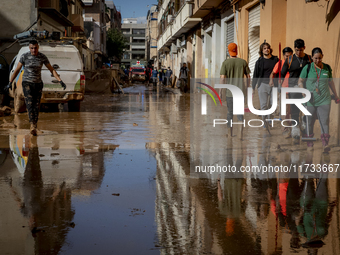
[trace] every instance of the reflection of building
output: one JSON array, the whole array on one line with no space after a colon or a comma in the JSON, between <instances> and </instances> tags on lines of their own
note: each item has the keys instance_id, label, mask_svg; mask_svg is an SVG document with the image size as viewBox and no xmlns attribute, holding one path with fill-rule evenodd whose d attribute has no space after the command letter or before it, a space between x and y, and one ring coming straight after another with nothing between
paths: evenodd
<instances>
[{"instance_id":1,"label":"reflection of building","mask_svg":"<svg viewBox=\"0 0 340 255\"><path fill-rule=\"evenodd\" d=\"M106 153L112 153L117 146L107 145L102 147L85 145L83 138L79 137L59 136L39 136L35 147L29 135L11 135L7 142L10 146L9 150L1 150L0 165L0 214L0 224L2 230L0 234L1 246L1 254L58 254L64 245L69 231L74 227L73 219L75 212L72 206L72 196L79 195L89 195L101 185L105 173L104 164L104 157Z\"/></svg>"},{"instance_id":2,"label":"reflection of building","mask_svg":"<svg viewBox=\"0 0 340 255\"><path fill-rule=\"evenodd\" d=\"M157 39L158 35L157 22L157 6L152 6L148 12L147 14L147 18L146 39L146 56L147 60L150 64L150 65L154 64L157 59Z\"/></svg>"},{"instance_id":3,"label":"reflection of building","mask_svg":"<svg viewBox=\"0 0 340 255\"><path fill-rule=\"evenodd\" d=\"M138 61L144 62L146 58L145 44L145 40L146 24L138 24L136 18L126 18L128 19L123 19L122 29L121 30L124 36L127 38L129 47L124 53L121 62L127 66L134 64Z\"/></svg>"},{"instance_id":4,"label":"reflection of building","mask_svg":"<svg viewBox=\"0 0 340 255\"><path fill-rule=\"evenodd\" d=\"M187 127L187 117L185 111L180 111L185 105L185 98L174 95L169 96L169 101L160 107L159 98L151 95L149 99L149 119L152 133L156 135L155 142L147 144L147 148L151 151L157 161L156 184L156 199L155 214L157 226L158 242L163 254L286 254L293 251L305 255L307 250L300 245L307 240L302 236L298 236L300 247L295 249L291 248L292 242L296 237L296 232L292 231L293 227L285 223L290 221L275 213L275 204L279 202L278 197L277 179L261 174L248 174L241 178L226 178L222 173L220 177L220 185L216 180L216 175L206 174L200 178L189 173L189 166L192 155L197 158L202 157L205 146L212 147L207 141L198 139L194 146L190 145L191 155L189 151L189 134L179 134L176 123L180 122L182 127ZM289 164L289 158L298 165L307 160L302 156L296 161L296 151L289 152L289 156L270 150L270 141L263 139L256 144L251 140L244 142L244 149L236 138L223 143L222 155L231 165L255 165L260 163L276 165L281 164ZM339 254L339 218L337 213L340 207L338 203L334 209L334 205L328 205L327 214L327 219L320 223L328 232L323 240L325 244L320 250L320 254ZM296 195L295 201L288 193L286 198L292 207L286 206L287 210L294 218L301 208L300 202L301 194ZM339 196L338 179L329 179L328 183L328 198L329 202L337 200ZM295 195L302 190L293 188L291 193ZM292 180L302 186L302 178ZM191 129L192 134L196 131L201 129ZM302 221L299 226L307 224ZM257 156L249 155L256 152ZM166 141L171 136L171 142Z\"/></svg>"}]
</instances>

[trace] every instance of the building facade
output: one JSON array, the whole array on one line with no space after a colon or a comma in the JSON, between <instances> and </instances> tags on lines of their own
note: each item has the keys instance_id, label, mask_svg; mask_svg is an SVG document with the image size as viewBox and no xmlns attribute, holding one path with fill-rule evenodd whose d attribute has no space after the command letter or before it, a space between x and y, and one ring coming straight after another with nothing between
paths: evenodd
<instances>
[{"instance_id":1,"label":"building facade","mask_svg":"<svg viewBox=\"0 0 340 255\"><path fill-rule=\"evenodd\" d=\"M145 44L146 46L145 38L146 28L146 24L138 24L136 18L127 18L123 20L122 28L121 30L124 36L127 38L129 47L123 54L122 64L126 67L130 66L138 61L145 63L146 59L146 49Z\"/></svg>"},{"instance_id":2,"label":"building facade","mask_svg":"<svg viewBox=\"0 0 340 255\"><path fill-rule=\"evenodd\" d=\"M157 6L152 6L148 12L147 15L147 19L146 40L146 56L148 63L150 67L154 66L156 61L157 61L157 42L158 32L157 19L158 15Z\"/></svg>"},{"instance_id":3,"label":"building facade","mask_svg":"<svg viewBox=\"0 0 340 255\"><path fill-rule=\"evenodd\" d=\"M110 29L116 29L120 30L122 21L121 18L121 12L119 7L115 6L113 1L105 1L106 7L108 10L108 14L110 19L108 23L105 25L107 25L106 29L112 28Z\"/></svg>"},{"instance_id":4,"label":"building facade","mask_svg":"<svg viewBox=\"0 0 340 255\"><path fill-rule=\"evenodd\" d=\"M84 21L85 31L86 36L90 42L88 44L89 48L93 48L94 54L94 58L95 68L100 68L103 63L103 59L107 56L106 51L106 25L110 20L109 13L109 9L107 9L104 0L84 0L85 8L85 17Z\"/></svg>"},{"instance_id":5,"label":"building facade","mask_svg":"<svg viewBox=\"0 0 340 255\"><path fill-rule=\"evenodd\" d=\"M81 10L78 12L72 12L75 10L74 6L82 5L81 1L52 0L48 1L38 0L29 0L25 1L14 0L10 1L3 1L1 4L1 10L0 15L1 19L0 26L0 50L10 63L20 49L20 45L17 43L12 45L10 48L6 49L8 47L14 42L13 36L27 30L37 30L39 31L46 30L50 33L55 32L60 32L61 36L69 36L80 31L81 23Z\"/></svg>"}]
</instances>

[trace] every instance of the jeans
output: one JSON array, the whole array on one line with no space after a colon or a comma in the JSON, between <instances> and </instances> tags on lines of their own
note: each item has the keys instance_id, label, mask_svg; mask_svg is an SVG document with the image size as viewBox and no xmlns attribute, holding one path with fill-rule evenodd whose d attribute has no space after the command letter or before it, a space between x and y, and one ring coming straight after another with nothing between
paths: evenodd
<instances>
[{"instance_id":1,"label":"jeans","mask_svg":"<svg viewBox=\"0 0 340 255\"><path fill-rule=\"evenodd\" d=\"M34 83L23 81L22 84L25 101L26 106L29 118L29 122L34 125L36 125L38 121L40 104L41 97L42 95L43 83Z\"/></svg>"}]
</instances>

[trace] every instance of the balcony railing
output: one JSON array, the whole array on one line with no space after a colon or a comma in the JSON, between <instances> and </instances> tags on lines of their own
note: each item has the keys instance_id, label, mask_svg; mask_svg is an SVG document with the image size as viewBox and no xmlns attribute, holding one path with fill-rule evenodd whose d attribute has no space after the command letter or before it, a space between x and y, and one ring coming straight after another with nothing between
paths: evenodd
<instances>
[{"instance_id":1,"label":"balcony railing","mask_svg":"<svg viewBox=\"0 0 340 255\"><path fill-rule=\"evenodd\" d=\"M159 37L157 45L158 49L160 49L166 45L171 39L173 39L186 32L191 28L201 21L201 18L190 18L192 15L192 5L190 4L184 4L177 14L175 18L172 22L170 22L161 36Z\"/></svg>"}]
</instances>

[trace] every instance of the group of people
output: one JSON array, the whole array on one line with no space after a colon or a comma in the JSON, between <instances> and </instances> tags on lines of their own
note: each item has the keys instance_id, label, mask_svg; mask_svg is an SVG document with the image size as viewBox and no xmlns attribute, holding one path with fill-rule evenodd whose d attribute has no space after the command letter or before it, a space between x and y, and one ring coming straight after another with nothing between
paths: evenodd
<instances>
[{"instance_id":1,"label":"group of people","mask_svg":"<svg viewBox=\"0 0 340 255\"><path fill-rule=\"evenodd\" d=\"M300 122L300 109L294 104L287 108L286 118L294 120L293 127L285 129L286 138L291 137L299 141L301 135L300 130L303 130L302 136L308 138L314 138L313 128L316 118L319 119L321 130L321 139L325 153L331 149L328 145L330 136L329 131L329 120L331 100L333 98L337 104L339 100L332 77L332 70L330 66L322 62L323 56L322 50L318 47L313 49L311 56L305 53L305 42L301 39L294 40L294 52L289 46L283 49L283 59L279 63L279 57L272 55L273 51L269 43L265 42L260 45L259 58L256 62L253 75L252 83L253 95L257 88L261 110L266 110L271 99L272 87L277 86L275 77L280 73L283 81L281 87L296 87L305 88L311 92L312 98L305 106L312 115L304 117ZM231 42L228 46L230 58L225 60L222 65L220 72L220 78L225 82L236 85L243 90L244 86L242 79L246 75L249 87L250 76L250 70L246 61L237 57L237 45ZM228 134L232 135L232 129L230 122L233 116L233 100L231 92L227 90L228 124ZM287 93L287 97L292 99L303 98L302 93ZM313 148L313 140L309 140L306 145ZM239 115L238 119L243 122L243 116ZM241 138L242 140L243 127L241 124Z\"/></svg>"},{"instance_id":2,"label":"group of people","mask_svg":"<svg viewBox=\"0 0 340 255\"><path fill-rule=\"evenodd\" d=\"M165 86L169 86L171 84L172 78L172 73L173 73L170 67L167 68L169 69L162 68L158 70L157 71L157 67L154 67L154 70L152 70L151 75L152 82L154 86L157 86L158 81L160 82L158 83L165 85Z\"/></svg>"},{"instance_id":3,"label":"group of people","mask_svg":"<svg viewBox=\"0 0 340 255\"><path fill-rule=\"evenodd\" d=\"M168 69L160 68L162 69L157 70L156 66L153 71L151 73L151 78L154 86L156 86L158 82L166 86L170 86L172 83L173 76L173 72L169 66ZM178 80L178 88L183 92L187 92L189 88L188 84L189 82L190 77L191 77L189 68L186 65L186 63L183 63L182 67L180 68Z\"/></svg>"}]
</instances>

